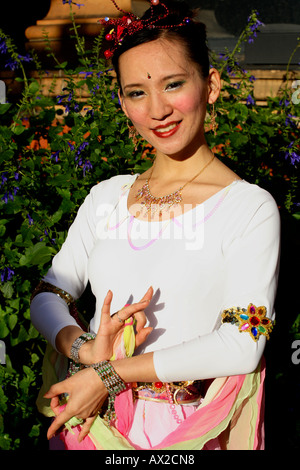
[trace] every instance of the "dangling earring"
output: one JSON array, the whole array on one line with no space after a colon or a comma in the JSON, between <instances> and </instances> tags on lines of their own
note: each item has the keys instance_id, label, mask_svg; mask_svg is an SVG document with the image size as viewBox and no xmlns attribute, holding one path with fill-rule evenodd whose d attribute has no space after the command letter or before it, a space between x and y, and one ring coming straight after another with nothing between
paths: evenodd
<instances>
[{"instance_id":1,"label":"dangling earring","mask_svg":"<svg viewBox=\"0 0 300 470\"><path fill-rule=\"evenodd\" d=\"M213 102L213 105L211 107L210 119L211 123L211 129L213 132L216 137L217 124L216 119L216 117L217 115L215 109L215 105Z\"/></svg>"},{"instance_id":2,"label":"dangling earring","mask_svg":"<svg viewBox=\"0 0 300 470\"><path fill-rule=\"evenodd\" d=\"M129 137L132 139L134 146L135 151L137 151L138 143L138 134L134 126L130 126L129 121L127 121L127 125L129 133Z\"/></svg>"}]
</instances>

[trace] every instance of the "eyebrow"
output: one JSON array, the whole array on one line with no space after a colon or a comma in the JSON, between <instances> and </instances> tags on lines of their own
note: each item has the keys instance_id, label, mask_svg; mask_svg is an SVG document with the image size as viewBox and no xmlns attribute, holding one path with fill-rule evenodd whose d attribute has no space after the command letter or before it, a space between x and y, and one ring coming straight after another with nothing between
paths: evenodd
<instances>
[{"instance_id":1,"label":"eyebrow","mask_svg":"<svg viewBox=\"0 0 300 470\"><path fill-rule=\"evenodd\" d=\"M183 72L182 73L178 73L169 75L162 78L161 81L161 82L165 82L170 80L171 79L186 78L187 74ZM140 83L132 83L125 85L124 88L123 87L124 91L128 88L136 88L141 87L144 85ZM147 81L148 83L148 80Z\"/></svg>"}]
</instances>

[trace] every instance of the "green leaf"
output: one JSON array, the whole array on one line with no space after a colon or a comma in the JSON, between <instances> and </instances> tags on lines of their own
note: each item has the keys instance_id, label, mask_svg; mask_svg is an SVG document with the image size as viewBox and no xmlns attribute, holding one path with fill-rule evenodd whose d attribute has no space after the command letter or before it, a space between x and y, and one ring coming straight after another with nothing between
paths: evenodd
<instances>
[{"instance_id":1,"label":"green leaf","mask_svg":"<svg viewBox=\"0 0 300 470\"><path fill-rule=\"evenodd\" d=\"M32 94L34 94L38 92L40 87L38 82L36 81L32 81L34 82L30 83L29 88L29 92Z\"/></svg>"},{"instance_id":2,"label":"green leaf","mask_svg":"<svg viewBox=\"0 0 300 470\"><path fill-rule=\"evenodd\" d=\"M7 112L9 108L13 105L10 103L3 103L5 104L0 104L0 115L1 115Z\"/></svg>"},{"instance_id":3,"label":"green leaf","mask_svg":"<svg viewBox=\"0 0 300 470\"><path fill-rule=\"evenodd\" d=\"M52 257L55 253L53 247L46 246L45 242L38 242L37 244L31 247L26 250L25 255L21 256L20 260L19 262L21 266L36 266L40 265L43 266L44 264L49 262Z\"/></svg>"},{"instance_id":4,"label":"green leaf","mask_svg":"<svg viewBox=\"0 0 300 470\"><path fill-rule=\"evenodd\" d=\"M11 331L12 330L13 330L18 321L18 316L15 314L11 314L10 316L9 314L8 321L8 325Z\"/></svg>"},{"instance_id":5,"label":"green leaf","mask_svg":"<svg viewBox=\"0 0 300 470\"><path fill-rule=\"evenodd\" d=\"M3 294L3 296L7 299L13 298L12 297L14 292L12 282L8 281L1 285L0 284L0 289Z\"/></svg>"},{"instance_id":6,"label":"green leaf","mask_svg":"<svg viewBox=\"0 0 300 470\"><path fill-rule=\"evenodd\" d=\"M31 356L31 362L34 364L39 361L39 356L35 353L34 352Z\"/></svg>"},{"instance_id":7,"label":"green leaf","mask_svg":"<svg viewBox=\"0 0 300 470\"><path fill-rule=\"evenodd\" d=\"M12 127L14 128L12 129L14 133L14 134L19 135L20 135L27 129L22 125L17 125Z\"/></svg>"},{"instance_id":8,"label":"green leaf","mask_svg":"<svg viewBox=\"0 0 300 470\"><path fill-rule=\"evenodd\" d=\"M8 336L10 332L8 328L4 319L0 319L0 338L4 338Z\"/></svg>"}]
</instances>

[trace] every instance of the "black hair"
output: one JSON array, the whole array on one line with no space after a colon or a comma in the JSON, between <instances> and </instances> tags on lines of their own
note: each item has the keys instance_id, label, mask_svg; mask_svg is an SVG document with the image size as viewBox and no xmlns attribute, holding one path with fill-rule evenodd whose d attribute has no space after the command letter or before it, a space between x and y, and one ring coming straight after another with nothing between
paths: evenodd
<instances>
[{"instance_id":1,"label":"black hair","mask_svg":"<svg viewBox=\"0 0 300 470\"><path fill-rule=\"evenodd\" d=\"M112 59L112 63L116 73L118 80L120 84L119 65L119 57L128 50L139 45L153 41L157 39L162 38L170 41L175 40L179 41L186 49L190 59L198 66L201 77L206 78L209 74L209 69L210 65L209 56L209 50L207 44L206 27L203 23L194 20L196 12L189 7L185 1L161 0L167 6L169 13L166 18L160 19L156 22L154 27L147 27L131 35L127 35L120 46L116 50ZM165 8L160 4L152 8L156 16L165 15ZM151 17L152 12L150 7L144 14L141 19L145 20ZM186 17L192 20L185 23ZM175 26L181 24L181 26Z\"/></svg>"}]
</instances>

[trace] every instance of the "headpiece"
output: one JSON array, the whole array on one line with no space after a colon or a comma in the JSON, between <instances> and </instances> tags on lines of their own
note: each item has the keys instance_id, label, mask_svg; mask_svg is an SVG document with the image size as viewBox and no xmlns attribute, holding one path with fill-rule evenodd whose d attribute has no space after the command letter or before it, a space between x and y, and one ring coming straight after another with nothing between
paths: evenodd
<instances>
[{"instance_id":1,"label":"headpiece","mask_svg":"<svg viewBox=\"0 0 300 470\"><path fill-rule=\"evenodd\" d=\"M108 34L106 34L105 39L112 43L111 49L104 51L105 59L110 59L116 50L122 43L125 37L130 36L144 29L169 29L187 25L192 19L186 16L179 24L159 25L158 22L168 17L170 12L167 6L159 0L150 0L151 6L151 14L149 18L143 20L131 13L126 12L119 8L115 0L111 0L117 10L125 15L121 18L112 19L108 18L102 19L98 22L106 26L112 26L112 28ZM163 7L164 11L159 15L155 15L154 8L159 4Z\"/></svg>"}]
</instances>

